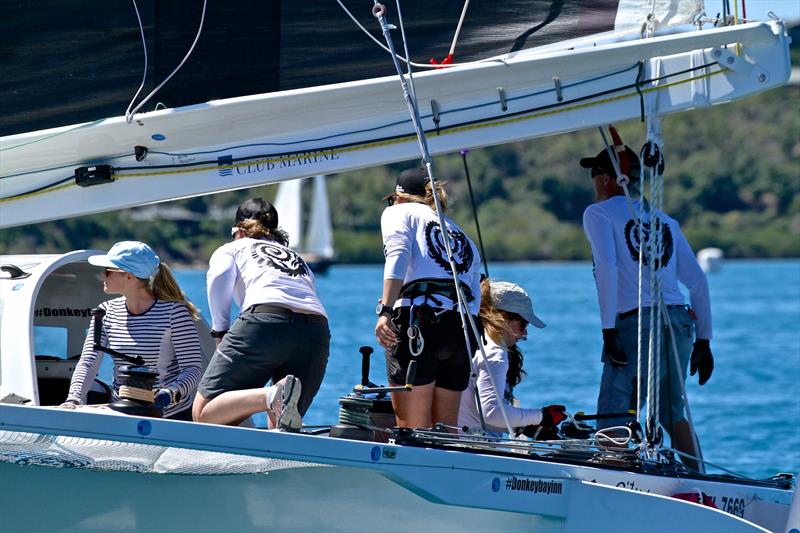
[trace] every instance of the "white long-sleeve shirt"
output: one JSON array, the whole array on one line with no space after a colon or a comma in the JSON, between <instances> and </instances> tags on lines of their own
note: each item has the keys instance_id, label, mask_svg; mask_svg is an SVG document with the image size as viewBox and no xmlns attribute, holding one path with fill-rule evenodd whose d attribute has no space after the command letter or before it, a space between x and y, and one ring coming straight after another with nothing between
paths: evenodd
<instances>
[{"instance_id":1,"label":"white long-sleeve shirt","mask_svg":"<svg viewBox=\"0 0 800 533\"><path fill-rule=\"evenodd\" d=\"M602 328L614 328L617 314L637 308L639 288L638 275L639 248L638 243L638 230L624 196L619 195L588 206L583 215L583 227L591 246L594 264L594 274L597 287L601 317ZM691 306L698 317L696 328L698 338L710 339L712 334L710 302L707 280L677 222L666 214L660 213L660 218L664 223L662 237L664 247L663 261L656 260L664 302L668 305L679 305L686 304L677 282L686 286L689 290ZM642 306L653 306L653 298L650 292L650 260L642 270ZM635 212L644 224L644 230L650 232L650 212L644 213L638 200L633 202Z\"/></svg>"},{"instance_id":2,"label":"white long-sleeve shirt","mask_svg":"<svg viewBox=\"0 0 800 533\"><path fill-rule=\"evenodd\" d=\"M103 303L98 306L106 311L102 326L100 344L133 357L141 355L147 367L158 372L156 389L167 388L175 393L180 391L181 401L164 408L164 415L169 416L190 407L201 375L201 349L197 329L186 306L178 302L157 300L149 310L137 316L128 311L124 296ZM92 318L81 356L72 377L67 400L85 403L88 392L97 374L104 354L93 349L94 318ZM112 355L114 361L113 400L118 398L119 385L118 381L119 367L132 364Z\"/></svg>"},{"instance_id":3,"label":"white long-sleeve shirt","mask_svg":"<svg viewBox=\"0 0 800 533\"><path fill-rule=\"evenodd\" d=\"M512 428L517 428L541 423L542 417L542 409L529 409L517 407L510 404L503 398L499 397L492 385L491 377L502 392L501 396L507 389L507 374L509 366L507 349L487 336L484 348L488 361L488 366L478 350L473 358L478 373L476 378L471 378L467 389L462 393L458 421L459 426L467 426L473 429L481 429L481 423L476 401L476 387L486 426L486 431L489 436L501 437L507 430L501 410L501 401L505 406L505 410Z\"/></svg>"},{"instance_id":4,"label":"white long-sleeve shirt","mask_svg":"<svg viewBox=\"0 0 800 533\"><path fill-rule=\"evenodd\" d=\"M213 329L217 331L228 330L230 323L231 303L235 301L241 310L245 310L256 304L273 304L283 306L296 312L328 316L316 293L314 275L301 257L289 248L273 241L249 238L243 238L224 244L211 255L207 277L207 291Z\"/></svg>"},{"instance_id":5,"label":"white long-sleeve shirt","mask_svg":"<svg viewBox=\"0 0 800 533\"><path fill-rule=\"evenodd\" d=\"M404 285L412 281L425 278L453 279L444 244L444 236L440 228L437 215L428 205L419 203L401 203L386 208L382 214L381 221L385 260L384 279L401 279ZM450 235L456 270L459 279L469 287L474 299L468 306L471 313L478 314L480 302L480 255L474 243L456 223L445 216L445 224ZM447 309L455 308L456 304L447 298L436 297L443 302L440 308ZM406 300L400 301L399 305L409 305L423 302L421 297L413 302Z\"/></svg>"}]
</instances>

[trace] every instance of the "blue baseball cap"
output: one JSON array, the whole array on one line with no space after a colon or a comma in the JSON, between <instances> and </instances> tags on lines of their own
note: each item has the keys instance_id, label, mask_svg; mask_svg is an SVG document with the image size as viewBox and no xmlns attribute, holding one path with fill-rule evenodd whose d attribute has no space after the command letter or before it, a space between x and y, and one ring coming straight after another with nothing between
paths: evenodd
<instances>
[{"instance_id":1,"label":"blue baseball cap","mask_svg":"<svg viewBox=\"0 0 800 533\"><path fill-rule=\"evenodd\" d=\"M102 267L119 269L128 272L141 279L148 279L158 271L160 260L153 250L145 243L137 241L123 241L117 243L104 255L89 256L88 260L90 264Z\"/></svg>"}]
</instances>

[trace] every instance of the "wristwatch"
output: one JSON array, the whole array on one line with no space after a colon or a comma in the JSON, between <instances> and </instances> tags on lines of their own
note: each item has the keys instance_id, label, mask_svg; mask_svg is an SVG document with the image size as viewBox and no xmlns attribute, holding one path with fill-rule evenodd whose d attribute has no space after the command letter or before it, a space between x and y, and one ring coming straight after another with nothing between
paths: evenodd
<instances>
[{"instance_id":1,"label":"wristwatch","mask_svg":"<svg viewBox=\"0 0 800 533\"><path fill-rule=\"evenodd\" d=\"M392 308L383 304L382 302L379 302L376 308L376 314L377 316L381 316L385 315L391 317L393 312Z\"/></svg>"},{"instance_id":2,"label":"wristwatch","mask_svg":"<svg viewBox=\"0 0 800 533\"><path fill-rule=\"evenodd\" d=\"M213 338L220 338L224 337L228 330L218 331L212 329L212 330L209 331L210 336Z\"/></svg>"}]
</instances>

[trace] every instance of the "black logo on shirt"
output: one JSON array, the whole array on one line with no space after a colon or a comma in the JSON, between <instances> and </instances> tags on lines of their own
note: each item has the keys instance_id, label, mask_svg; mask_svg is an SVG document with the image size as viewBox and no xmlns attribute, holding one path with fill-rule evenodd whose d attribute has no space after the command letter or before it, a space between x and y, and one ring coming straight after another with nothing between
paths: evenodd
<instances>
[{"instance_id":1,"label":"black logo on shirt","mask_svg":"<svg viewBox=\"0 0 800 533\"><path fill-rule=\"evenodd\" d=\"M251 255L260 265L275 268L291 276L309 276L309 268L301 257L290 249L284 247L271 242L260 242L252 245L251 250Z\"/></svg>"},{"instance_id":2,"label":"black logo on shirt","mask_svg":"<svg viewBox=\"0 0 800 533\"><path fill-rule=\"evenodd\" d=\"M656 250L652 250L650 254L645 252L643 255L643 264L647 267L650 263L650 256L655 257L654 266L654 270L659 270L668 264L673 254L673 237L669 225L657 219L656 224L661 230L661 251ZM634 220L629 220L624 229L625 240L632 260L638 263L640 246L639 237L639 230L638 226ZM642 238L646 244L651 233L651 227L650 223L642 223Z\"/></svg>"},{"instance_id":3,"label":"black logo on shirt","mask_svg":"<svg viewBox=\"0 0 800 533\"><path fill-rule=\"evenodd\" d=\"M457 274L462 274L468 272L473 262L473 251L469 241L464 233L456 229L448 229L452 249L454 262ZM429 257L433 258L436 263L447 272L451 273L450 265L447 257L445 245L443 240L444 236L437 221L430 221L426 226L425 231Z\"/></svg>"}]
</instances>

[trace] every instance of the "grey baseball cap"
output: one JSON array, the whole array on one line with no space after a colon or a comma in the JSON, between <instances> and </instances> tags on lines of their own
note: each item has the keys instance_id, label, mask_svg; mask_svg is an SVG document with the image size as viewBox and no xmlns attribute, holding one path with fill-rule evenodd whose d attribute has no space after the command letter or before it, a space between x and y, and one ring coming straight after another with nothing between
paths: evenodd
<instances>
[{"instance_id":1,"label":"grey baseball cap","mask_svg":"<svg viewBox=\"0 0 800 533\"><path fill-rule=\"evenodd\" d=\"M495 307L502 311L518 314L532 325L538 328L543 328L547 325L535 315L531 299L524 289L514 283L502 281L492 281L490 285L493 302Z\"/></svg>"}]
</instances>

